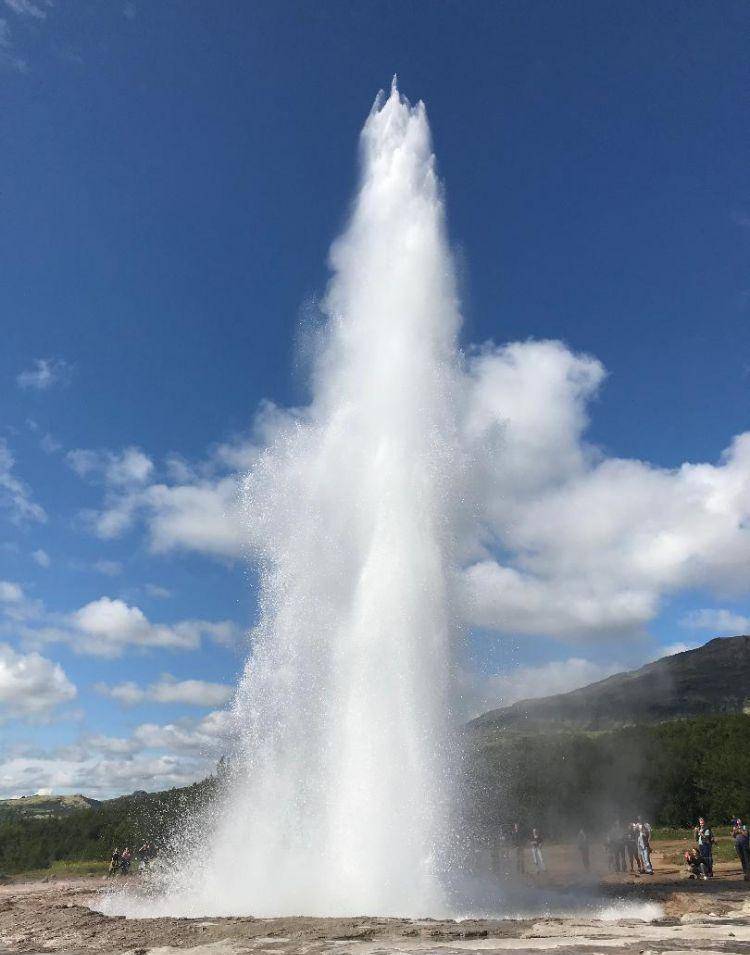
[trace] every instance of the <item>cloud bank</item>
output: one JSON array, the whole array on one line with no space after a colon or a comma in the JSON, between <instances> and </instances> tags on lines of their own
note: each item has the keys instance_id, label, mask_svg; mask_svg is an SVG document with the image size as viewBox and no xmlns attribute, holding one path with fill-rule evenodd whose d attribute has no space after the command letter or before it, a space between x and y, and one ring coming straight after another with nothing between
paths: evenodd
<instances>
[{"instance_id":1,"label":"cloud bank","mask_svg":"<svg viewBox=\"0 0 750 955\"><path fill-rule=\"evenodd\" d=\"M77 696L77 689L68 678L61 666L35 652L27 654L19 653L6 643L0 643L0 719L17 718L33 721L42 721L48 719L55 708L70 702Z\"/></svg>"},{"instance_id":2,"label":"cloud bank","mask_svg":"<svg viewBox=\"0 0 750 955\"><path fill-rule=\"evenodd\" d=\"M223 684L192 679L186 680L179 680L168 674L164 674L159 681L143 688L131 681L111 686L99 683L95 688L100 694L116 700L126 706L134 706L145 701L166 704L178 704L207 707L215 707L223 705L230 700L234 692L234 687Z\"/></svg>"},{"instance_id":3,"label":"cloud bank","mask_svg":"<svg viewBox=\"0 0 750 955\"><path fill-rule=\"evenodd\" d=\"M559 341L528 341L499 346L488 344L467 356L461 386L461 427L468 465L461 547L463 558L459 584L463 620L466 624L514 636L549 636L570 644L638 637L659 613L665 597L697 587L718 593L744 593L750 548L750 432L735 436L716 463L685 463L675 469L609 455L585 440L591 406L606 378L605 369L595 357L574 352ZM244 537L238 490L243 473L283 429L305 414L304 408L284 411L266 403L260 411L252 435L218 447L196 468L174 458L165 469L169 480L148 481L153 469L143 464L136 480L124 484L107 465L97 465L107 487L102 508L88 515L94 532L102 538L118 537L142 524L154 553L188 550L230 560L243 555Z\"/></svg>"},{"instance_id":4,"label":"cloud bank","mask_svg":"<svg viewBox=\"0 0 750 955\"><path fill-rule=\"evenodd\" d=\"M118 598L103 596L67 614L50 612L38 601L29 600L18 583L0 580L0 633L18 637L25 646L35 649L50 644L65 643L77 654L106 658L117 658L127 651L157 648L179 651L193 651L198 649L204 640L226 646L234 645L241 637L242 631L234 622L227 620L216 621L189 619L168 623L152 622L141 609Z\"/></svg>"}]
</instances>

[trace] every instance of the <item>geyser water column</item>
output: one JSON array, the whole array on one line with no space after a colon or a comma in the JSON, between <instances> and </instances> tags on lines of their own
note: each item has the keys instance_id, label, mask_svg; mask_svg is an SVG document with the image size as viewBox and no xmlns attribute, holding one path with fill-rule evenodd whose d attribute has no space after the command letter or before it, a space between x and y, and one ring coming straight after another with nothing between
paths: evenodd
<instances>
[{"instance_id":1,"label":"geyser water column","mask_svg":"<svg viewBox=\"0 0 750 955\"><path fill-rule=\"evenodd\" d=\"M348 226L331 250L332 278L324 301L325 323L320 332L313 364L311 405L289 413L269 408L262 419L269 443L244 483L250 545L261 566L261 619L233 710L240 742L229 793L217 819L203 830L195 860L182 862L162 911L193 913L437 915L445 911L441 873L450 832L451 765L449 680L451 667L454 481L459 456L456 429L458 312L453 270L425 108L402 100L394 84L389 97L379 96L361 134L361 181Z\"/></svg>"}]
</instances>

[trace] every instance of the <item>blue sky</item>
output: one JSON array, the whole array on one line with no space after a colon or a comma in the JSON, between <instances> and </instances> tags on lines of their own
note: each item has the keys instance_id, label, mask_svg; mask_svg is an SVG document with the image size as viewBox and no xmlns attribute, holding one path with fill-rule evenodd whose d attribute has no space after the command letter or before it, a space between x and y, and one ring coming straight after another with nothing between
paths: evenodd
<instances>
[{"instance_id":1,"label":"blue sky","mask_svg":"<svg viewBox=\"0 0 750 955\"><path fill-rule=\"evenodd\" d=\"M588 682L619 666L636 665L672 646L747 629L750 453L741 443L724 460L721 453L748 428L750 190L743 104L748 84L746 3L348 3L66 2L3 0L0 4L0 202L0 316L0 609L1 792L9 794L47 788L105 793L179 783L200 773L223 747L220 705L241 668L254 609L254 579L230 513L235 478L251 455L253 415L265 399L286 407L307 398L299 335L327 281L327 247L342 227L356 181L356 140L375 94L396 71L404 94L427 103L461 283L466 351L488 340L521 348L494 352L499 404L514 381L540 414L517 425L539 429L541 462L576 457L573 471L554 472L511 535L495 531L489 559L470 572L471 666L487 678L470 705ZM631 508L619 528L581 535L578 519L626 500ZM593 596L575 589L594 563L612 568ZM528 339L563 342L540 353Z\"/></svg>"}]
</instances>

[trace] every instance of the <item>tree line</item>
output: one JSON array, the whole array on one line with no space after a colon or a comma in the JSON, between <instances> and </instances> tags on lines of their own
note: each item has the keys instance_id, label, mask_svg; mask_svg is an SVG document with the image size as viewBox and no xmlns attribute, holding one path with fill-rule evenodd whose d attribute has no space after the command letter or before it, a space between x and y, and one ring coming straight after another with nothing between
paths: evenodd
<instances>
[{"instance_id":1,"label":"tree line","mask_svg":"<svg viewBox=\"0 0 750 955\"><path fill-rule=\"evenodd\" d=\"M467 765L468 813L480 828L518 823L542 827L549 836L577 831L582 825L591 833L607 829L615 818L630 819L640 814L656 825L676 828L690 826L701 814L718 826L750 812L750 715L733 714L637 725L596 733L579 731L478 733L471 738Z\"/></svg>"},{"instance_id":2,"label":"tree line","mask_svg":"<svg viewBox=\"0 0 750 955\"><path fill-rule=\"evenodd\" d=\"M750 813L750 715L724 715L628 727L597 733L579 731L479 733L467 737L465 819L471 830L486 831L518 821L523 827L541 827L549 840L574 834L583 825L592 836L605 831L616 818L629 819L640 813L654 825L677 828L692 825L700 814L716 826ZM46 868L56 861L85 861L108 858L113 846L134 848L148 841L162 848L177 822L214 799L218 782L216 776L186 788L119 798L59 817L23 818L10 808L0 809L0 874Z\"/></svg>"}]
</instances>

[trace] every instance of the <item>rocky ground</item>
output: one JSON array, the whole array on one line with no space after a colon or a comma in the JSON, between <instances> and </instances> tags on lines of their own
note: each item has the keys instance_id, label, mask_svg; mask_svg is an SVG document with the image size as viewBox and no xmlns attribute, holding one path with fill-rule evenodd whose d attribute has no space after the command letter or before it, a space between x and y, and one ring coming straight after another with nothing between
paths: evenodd
<instances>
[{"instance_id":1,"label":"rocky ground","mask_svg":"<svg viewBox=\"0 0 750 955\"><path fill-rule=\"evenodd\" d=\"M243 953L389 955L513 952L518 954L555 951L556 955L640 953L750 953L750 885L739 878L736 864L718 865L716 879L706 882L688 881L678 867L664 864L653 879L606 875L594 885L579 875L554 869L545 879L544 890L595 891L603 898L603 909L619 903L658 903L662 914L651 922L632 918L577 916L542 918L452 921L373 918L307 918L128 919L103 915L93 910L104 883L98 878L36 882L13 882L0 886L0 953L64 952L84 955L126 953L134 955L177 955L181 949L191 949L195 955L239 955Z\"/></svg>"}]
</instances>

